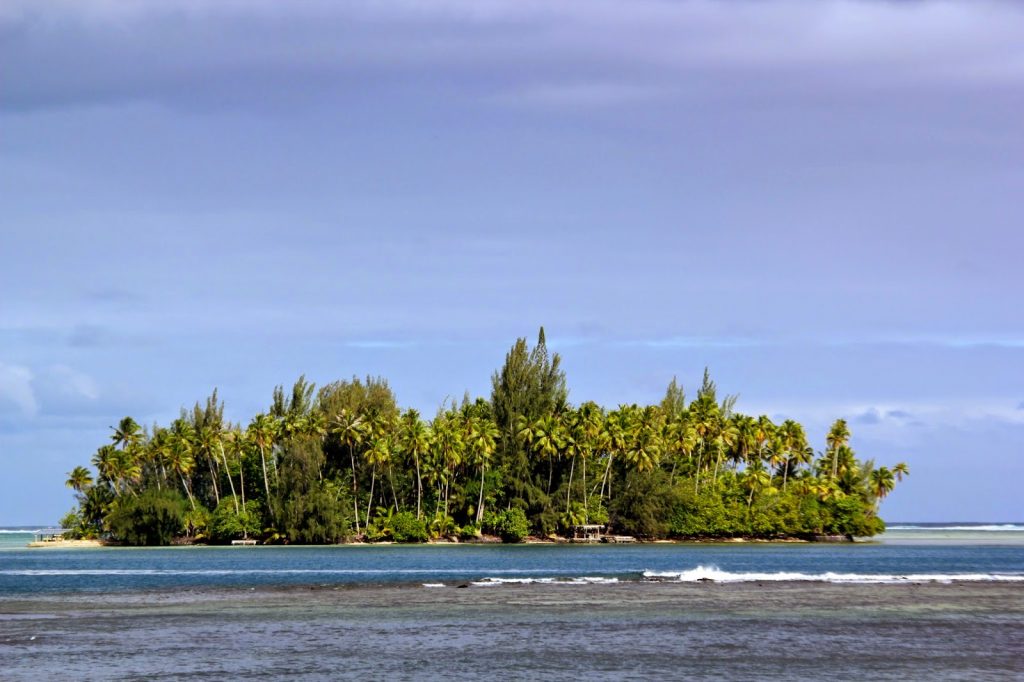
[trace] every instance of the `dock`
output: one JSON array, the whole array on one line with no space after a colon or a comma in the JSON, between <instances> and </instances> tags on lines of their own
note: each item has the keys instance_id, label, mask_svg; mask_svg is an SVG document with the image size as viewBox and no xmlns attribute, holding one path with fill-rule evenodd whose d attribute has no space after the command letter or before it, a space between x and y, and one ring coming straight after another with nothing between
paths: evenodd
<instances>
[{"instance_id":1,"label":"dock","mask_svg":"<svg viewBox=\"0 0 1024 682\"><path fill-rule=\"evenodd\" d=\"M241 539L237 540L232 540L231 543L232 546L253 546L257 545L257 541L254 539Z\"/></svg>"}]
</instances>

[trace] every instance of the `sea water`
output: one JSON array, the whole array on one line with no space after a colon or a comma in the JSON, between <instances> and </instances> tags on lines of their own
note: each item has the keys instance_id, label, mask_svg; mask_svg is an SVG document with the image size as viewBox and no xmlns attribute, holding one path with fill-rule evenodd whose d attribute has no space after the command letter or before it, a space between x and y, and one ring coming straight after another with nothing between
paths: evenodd
<instances>
[{"instance_id":1,"label":"sea water","mask_svg":"<svg viewBox=\"0 0 1024 682\"><path fill-rule=\"evenodd\" d=\"M393 679L487 678L523 679L1022 679L1024 668L1024 526L1008 524L895 525L874 542L846 544L700 544L471 546L197 547L147 549L24 549L32 535L0 534L0 648L0 679L269 677Z\"/></svg>"}]
</instances>

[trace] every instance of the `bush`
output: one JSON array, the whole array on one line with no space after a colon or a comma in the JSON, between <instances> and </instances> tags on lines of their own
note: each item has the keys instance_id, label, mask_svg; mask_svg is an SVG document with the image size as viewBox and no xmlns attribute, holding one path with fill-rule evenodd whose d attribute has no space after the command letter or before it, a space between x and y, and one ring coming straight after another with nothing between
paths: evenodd
<instances>
[{"instance_id":1,"label":"bush","mask_svg":"<svg viewBox=\"0 0 1024 682\"><path fill-rule=\"evenodd\" d=\"M113 538L125 544L139 546L169 545L173 539L183 531L186 502L180 495L172 491L149 490L136 497L123 497L119 499L107 519Z\"/></svg>"},{"instance_id":2,"label":"bush","mask_svg":"<svg viewBox=\"0 0 1024 682\"><path fill-rule=\"evenodd\" d=\"M392 518L390 524L390 536L395 542L404 543L413 543L424 542L428 540L429 536L425 521L422 519L417 519L414 513L407 511L396 513Z\"/></svg>"},{"instance_id":3,"label":"bush","mask_svg":"<svg viewBox=\"0 0 1024 682\"><path fill-rule=\"evenodd\" d=\"M229 496L222 499L213 514L210 526L210 534L213 539L219 541L228 541L254 535L260 535L262 530L260 503L255 500L250 500L236 512L234 496Z\"/></svg>"},{"instance_id":4,"label":"bush","mask_svg":"<svg viewBox=\"0 0 1024 682\"><path fill-rule=\"evenodd\" d=\"M612 523L627 534L645 538L663 538L669 533L669 525L666 521L670 511L675 505L676 497L675 492L669 484L668 477L664 472L657 470L649 474L629 473L625 488L614 500L612 507Z\"/></svg>"},{"instance_id":5,"label":"bush","mask_svg":"<svg viewBox=\"0 0 1024 682\"><path fill-rule=\"evenodd\" d=\"M504 511L488 513L485 517L484 526L500 537L504 543L520 543L529 535L529 524L523 510L515 507Z\"/></svg>"}]
</instances>

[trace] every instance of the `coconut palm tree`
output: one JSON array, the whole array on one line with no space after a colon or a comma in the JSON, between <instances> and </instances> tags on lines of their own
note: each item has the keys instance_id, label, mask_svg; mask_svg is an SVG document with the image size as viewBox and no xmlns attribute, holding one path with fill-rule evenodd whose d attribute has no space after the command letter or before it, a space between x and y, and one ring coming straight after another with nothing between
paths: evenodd
<instances>
[{"instance_id":1,"label":"coconut palm tree","mask_svg":"<svg viewBox=\"0 0 1024 682\"><path fill-rule=\"evenodd\" d=\"M430 447L431 435L430 431L416 410L410 408L402 415L400 424L400 438L401 448L407 455L412 457L415 469L417 497L416 506L417 519L422 517L421 507L422 503L422 483L421 460L428 452Z\"/></svg>"},{"instance_id":2,"label":"coconut palm tree","mask_svg":"<svg viewBox=\"0 0 1024 682\"><path fill-rule=\"evenodd\" d=\"M896 487L893 472L884 466L871 471L870 480L871 490L876 499L876 511L882 500Z\"/></svg>"},{"instance_id":3,"label":"coconut palm tree","mask_svg":"<svg viewBox=\"0 0 1024 682\"><path fill-rule=\"evenodd\" d=\"M358 482L355 453L355 449L363 443L366 436L367 430L363 417L355 411L343 407L331 422L329 428L331 432L337 435L342 444L347 447L349 452L352 478L352 492L355 522L356 526L356 534L360 535L360 526L358 500Z\"/></svg>"},{"instance_id":4,"label":"coconut palm tree","mask_svg":"<svg viewBox=\"0 0 1024 682\"><path fill-rule=\"evenodd\" d=\"M477 524L482 523L484 511L484 502L485 474L496 448L497 441L500 436L500 431L493 421L475 416L471 416L466 420L465 429L466 447L470 460L480 469L480 486L475 518Z\"/></svg>"},{"instance_id":5,"label":"coconut palm tree","mask_svg":"<svg viewBox=\"0 0 1024 682\"><path fill-rule=\"evenodd\" d=\"M904 476L910 476L909 468L907 464L903 462L900 462L893 466L892 472L895 476L897 481L902 481Z\"/></svg>"},{"instance_id":6,"label":"coconut palm tree","mask_svg":"<svg viewBox=\"0 0 1024 682\"><path fill-rule=\"evenodd\" d=\"M68 478L66 482L66 486L80 493L86 488L92 485L93 479L89 470L82 466L76 466L72 471L68 473Z\"/></svg>"},{"instance_id":7,"label":"coconut palm tree","mask_svg":"<svg viewBox=\"0 0 1024 682\"><path fill-rule=\"evenodd\" d=\"M531 423L521 418L519 433L519 437L524 439L534 454L547 459L549 467L549 473L546 493L550 494L553 476L553 465L562 448L562 435L560 421L553 415L543 415Z\"/></svg>"},{"instance_id":8,"label":"coconut palm tree","mask_svg":"<svg viewBox=\"0 0 1024 682\"><path fill-rule=\"evenodd\" d=\"M755 492L767 488L771 487L771 476L762 468L758 465L747 470L743 479L744 483L749 490L748 501L748 510L750 509Z\"/></svg>"},{"instance_id":9,"label":"coconut palm tree","mask_svg":"<svg viewBox=\"0 0 1024 682\"><path fill-rule=\"evenodd\" d=\"M605 426L605 416L602 409L595 402L589 401L580 406L577 413L576 427L577 431L574 437L582 465L583 503L587 515L584 519L584 523L589 522L589 509L587 479L587 462L599 452L606 450L608 442Z\"/></svg>"},{"instance_id":10,"label":"coconut palm tree","mask_svg":"<svg viewBox=\"0 0 1024 682\"><path fill-rule=\"evenodd\" d=\"M272 451L279 431L279 422L265 413L260 413L253 418L248 427L247 432L250 440L256 447L259 452L267 506L269 511L273 514L268 474L266 453L268 450ZM276 466L275 468L275 483L276 481Z\"/></svg>"},{"instance_id":11,"label":"coconut palm tree","mask_svg":"<svg viewBox=\"0 0 1024 682\"><path fill-rule=\"evenodd\" d=\"M174 472L178 474L191 506L194 512L196 506L189 480L195 464L193 453L193 445L194 431L189 423L181 419L175 421L170 430L170 446L168 456L168 464Z\"/></svg>"},{"instance_id":12,"label":"coconut palm tree","mask_svg":"<svg viewBox=\"0 0 1024 682\"><path fill-rule=\"evenodd\" d=\"M119 446L121 450L126 450L140 443L144 438L144 434L138 423L130 417L124 417L119 423L117 427L110 427L113 431L111 439L115 447Z\"/></svg>"},{"instance_id":13,"label":"coconut palm tree","mask_svg":"<svg viewBox=\"0 0 1024 682\"><path fill-rule=\"evenodd\" d=\"M633 465L634 469L640 473L649 473L659 466L662 449L662 435L664 420L664 414L655 406L647 406L637 414L633 429L633 435L630 445L626 451L626 461Z\"/></svg>"},{"instance_id":14,"label":"coconut palm tree","mask_svg":"<svg viewBox=\"0 0 1024 682\"><path fill-rule=\"evenodd\" d=\"M838 476L839 456L839 448L847 445L850 437L850 432L847 423L844 419L837 419L831 427L826 437L826 441L830 455L832 468L831 473L832 478L834 479Z\"/></svg>"}]
</instances>

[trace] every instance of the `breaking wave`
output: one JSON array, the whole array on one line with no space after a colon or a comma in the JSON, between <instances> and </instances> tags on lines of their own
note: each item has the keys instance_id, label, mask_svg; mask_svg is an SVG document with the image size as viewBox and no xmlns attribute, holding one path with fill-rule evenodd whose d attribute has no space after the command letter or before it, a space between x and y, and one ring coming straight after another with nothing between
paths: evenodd
<instances>
[{"instance_id":1,"label":"breaking wave","mask_svg":"<svg viewBox=\"0 0 1024 682\"><path fill-rule=\"evenodd\" d=\"M892 531L896 530L929 531L978 531L989 532L1024 531L1024 525L1008 523L1006 524L953 525L921 525L905 524L888 526L887 530Z\"/></svg>"},{"instance_id":2,"label":"breaking wave","mask_svg":"<svg viewBox=\"0 0 1024 682\"><path fill-rule=\"evenodd\" d=\"M932 582L946 583L959 582L1024 582L1024 574L964 573L906 574L867 574L827 572L823 573L779 572L768 573L756 572L733 572L725 571L713 566L699 566L685 571L644 571L643 576L645 580L669 582L720 582L724 583L747 582L813 582L871 584L925 583Z\"/></svg>"}]
</instances>

